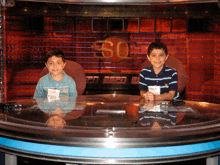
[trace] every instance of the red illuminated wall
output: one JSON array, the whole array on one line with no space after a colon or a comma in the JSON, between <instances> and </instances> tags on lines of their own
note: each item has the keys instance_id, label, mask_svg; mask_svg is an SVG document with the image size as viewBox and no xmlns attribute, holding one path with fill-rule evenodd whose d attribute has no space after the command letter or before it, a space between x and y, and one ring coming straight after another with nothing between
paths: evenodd
<instances>
[{"instance_id":1,"label":"red illuminated wall","mask_svg":"<svg viewBox=\"0 0 220 165\"><path fill-rule=\"evenodd\" d=\"M43 17L43 27L38 27L31 26L28 22L27 16L20 16L6 15L6 35L5 39L6 43L6 62L5 67L7 71L5 74L6 80L5 99L9 101L15 99L32 98L41 70L44 66L43 55L53 47L57 47L65 53L67 59L75 61L82 65L86 73L102 73L109 72L132 73L139 73L142 64L146 59L148 45L155 40L159 40L165 43L168 47L169 55L178 58L183 64L186 70L188 78L186 89L186 96L188 100L198 100L203 101L218 102L220 91L219 89L220 81L219 77L220 73L220 62L219 57L220 45L219 32L220 26L216 23L213 32L191 33L187 33L187 19L172 19L172 20L161 18L150 18L127 19L125 29L107 29L105 26L105 20L102 20L104 23L100 25L96 24L91 27L91 21L99 21L88 18L62 17L62 19L55 17ZM127 60L117 63L112 63L104 59L98 59L93 56L94 52L101 54L93 49L93 43L98 40L103 40L113 36L117 36L127 41L135 41L138 45L136 48L133 44L129 46L130 56L138 55L137 59ZM41 23L42 18L31 17ZM140 22L138 26L138 19Z\"/></svg>"}]
</instances>

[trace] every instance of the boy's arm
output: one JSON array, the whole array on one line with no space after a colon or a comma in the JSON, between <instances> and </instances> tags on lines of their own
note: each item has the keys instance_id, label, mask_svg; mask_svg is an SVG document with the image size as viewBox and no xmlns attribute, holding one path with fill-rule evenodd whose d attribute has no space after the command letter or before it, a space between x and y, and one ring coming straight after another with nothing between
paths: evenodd
<instances>
[{"instance_id":1,"label":"boy's arm","mask_svg":"<svg viewBox=\"0 0 220 165\"><path fill-rule=\"evenodd\" d=\"M168 93L159 95L154 98L157 100L173 100L174 97L177 91L178 75L176 70L172 75L172 77L169 84L169 91Z\"/></svg>"},{"instance_id":2,"label":"boy's arm","mask_svg":"<svg viewBox=\"0 0 220 165\"><path fill-rule=\"evenodd\" d=\"M142 91L141 89L140 94L145 100L152 100L150 101L154 100L154 96L155 98L154 94L148 91Z\"/></svg>"},{"instance_id":3,"label":"boy's arm","mask_svg":"<svg viewBox=\"0 0 220 165\"><path fill-rule=\"evenodd\" d=\"M74 80L72 78L69 85L70 87L69 95L71 96L76 95L78 95L76 87L76 84Z\"/></svg>"},{"instance_id":4,"label":"boy's arm","mask_svg":"<svg viewBox=\"0 0 220 165\"><path fill-rule=\"evenodd\" d=\"M147 84L145 84L145 80L143 74L144 71L143 70L140 72L139 79L139 84L140 96L144 98L145 98L145 93L148 92Z\"/></svg>"},{"instance_id":5,"label":"boy's arm","mask_svg":"<svg viewBox=\"0 0 220 165\"><path fill-rule=\"evenodd\" d=\"M43 88L41 84L41 78L37 84L34 95L33 99L34 97L34 99L39 98L44 98L44 92Z\"/></svg>"},{"instance_id":6,"label":"boy's arm","mask_svg":"<svg viewBox=\"0 0 220 165\"><path fill-rule=\"evenodd\" d=\"M140 96L144 98L145 98L145 95L144 94L148 91L144 91L140 90Z\"/></svg>"},{"instance_id":7,"label":"boy's arm","mask_svg":"<svg viewBox=\"0 0 220 165\"><path fill-rule=\"evenodd\" d=\"M155 95L154 98L156 100L172 100L174 97L176 92L174 91L170 91L167 93L159 95Z\"/></svg>"},{"instance_id":8,"label":"boy's arm","mask_svg":"<svg viewBox=\"0 0 220 165\"><path fill-rule=\"evenodd\" d=\"M172 100L175 95L175 91L169 91L168 93L159 95L154 95L153 93L146 91L140 91L140 95L146 100L151 100L149 101L158 100L162 100L160 101L165 100Z\"/></svg>"},{"instance_id":9,"label":"boy's arm","mask_svg":"<svg viewBox=\"0 0 220 165\"><path fill-rule=\"evenodd\" d=\"M140 95L147 101L149 100L150 101L156 100L155 96L157 95L155 95L151 92L147 91L140 91Z\"/></svg>"}]
</instances>

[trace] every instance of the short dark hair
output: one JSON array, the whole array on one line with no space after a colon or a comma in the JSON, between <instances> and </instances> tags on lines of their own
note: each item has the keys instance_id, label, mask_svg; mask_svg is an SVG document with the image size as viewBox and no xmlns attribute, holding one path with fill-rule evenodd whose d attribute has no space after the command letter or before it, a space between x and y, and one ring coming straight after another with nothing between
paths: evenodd
<instances>
[{"instance_id":1,"label":"short dark hair","mask_svg":"<svg viewBox=\"0 0 220 165\"><path fill-rule=\"evenodd\" d=\"M55 48L52 48L51 50L47 52L45 59L45 63L47 63L48 59L53 56L60 57L61 57L64 63L65 63L64 53L62 51Z\"/></svg>"},{"instance_id":2,"label":"short dark hair","mask_svg":"<svg viewBox=\"0 0 220 165\"><path fill-rule=\"evenodd\" d=\"M167 47L164 43L160 42L153 42L149 45L148 50L148 57L153 50L154 49L160 49L164 50L165 54L168 55Z\"/></svg>"}]
</instances>

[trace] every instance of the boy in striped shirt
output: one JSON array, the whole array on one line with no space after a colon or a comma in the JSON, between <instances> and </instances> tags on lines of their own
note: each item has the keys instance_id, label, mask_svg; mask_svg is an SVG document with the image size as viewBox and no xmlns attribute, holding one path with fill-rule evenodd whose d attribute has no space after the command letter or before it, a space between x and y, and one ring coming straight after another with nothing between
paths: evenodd
<instances>
[{"instance_id":1,"label":"boy in striped shirt","mask_svg":"<svg viewBox=\"0 0 220 165\"><path fill-rule=\"evenodd\" d=\"M155 100L170 100L179 98L179 94L177 91L177 83L178 77L177 72L175 69L165 66L165 63L169 56L168 54L167 47L164 43L158 42L153 42L149 45L148 49L148 53L147 57L150 62L152 66L148 68L144 68L140 73L140 79L139 83L140 95L146 100L152 101Z\"/></svg>"}]
</instances>

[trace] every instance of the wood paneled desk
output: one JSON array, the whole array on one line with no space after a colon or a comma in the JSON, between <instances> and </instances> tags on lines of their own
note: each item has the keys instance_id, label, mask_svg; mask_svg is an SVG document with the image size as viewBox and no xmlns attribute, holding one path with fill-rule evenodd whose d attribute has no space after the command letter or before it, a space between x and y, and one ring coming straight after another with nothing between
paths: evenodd
<instances>
[{"instance_id":1,"label":"wood paneled desk","mask_svg":"<svg viewBox=\"0 0 220 165\"><path fill-rule=\"evenodd\" d=\"M0 151L6 153L6 159L14 160L18 156L47 160L63 162L67 164L152 164L183 161L203 158L207 158L207 164L215 164L220 153L220 105L203 102L185 101L185 105L175 105L165 102L144 102L139 96L131 95L107 94L105 95L85 95L74 98L68 98L50 102L46 99L34 99L17 101L11 104L2 104L0 116ZM58 107L63 113L62 117L55 113ZM17 164L12 160L10 164Z\"/></svg>"}]
</instances>

